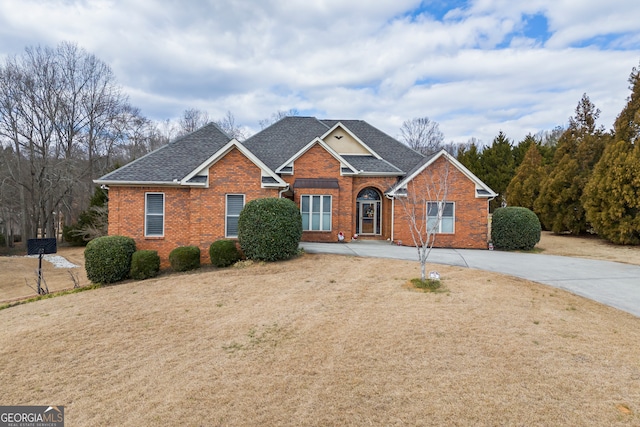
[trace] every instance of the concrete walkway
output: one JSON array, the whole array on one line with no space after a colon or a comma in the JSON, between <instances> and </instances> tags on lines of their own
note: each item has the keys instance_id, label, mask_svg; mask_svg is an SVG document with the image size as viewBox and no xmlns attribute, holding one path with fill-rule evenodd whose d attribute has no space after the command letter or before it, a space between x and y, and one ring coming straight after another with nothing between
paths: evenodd
<instances>
[{"instance_id":1,"label":"concrete walkway","mask_svg":"<svg viewBox=\"0 0 640 427\"><path fill-rule=\"evenodd\" d=\"M625 311L640 317L640 266L597 260L549 255L482 250L458 249L437 249L433 248L427 263L445 264L502 273L553 286ZM372 241L361 241L353 243L314 243L304 242L299 245L308 253L327 253L368 257L375 257L417 261L417 250L411 247L395 246L386 242Z\"/></svg>"}]
</instances>

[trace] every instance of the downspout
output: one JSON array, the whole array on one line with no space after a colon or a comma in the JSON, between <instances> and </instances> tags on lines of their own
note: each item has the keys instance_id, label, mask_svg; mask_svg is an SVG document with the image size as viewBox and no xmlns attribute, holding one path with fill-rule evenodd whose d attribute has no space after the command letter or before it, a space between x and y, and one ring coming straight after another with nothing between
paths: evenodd
<instances>
[{"instance_id":1,"label":"downspout","mask_svg":"<svg viewBox=\"0 0 640 427\"><path fill-rule=\"evenodd\" d=\"M279 191L279 198L283 198L283 193L289 190L290 186L288 183L285 188L283 190Z\"/></svg>"}]
</instances>

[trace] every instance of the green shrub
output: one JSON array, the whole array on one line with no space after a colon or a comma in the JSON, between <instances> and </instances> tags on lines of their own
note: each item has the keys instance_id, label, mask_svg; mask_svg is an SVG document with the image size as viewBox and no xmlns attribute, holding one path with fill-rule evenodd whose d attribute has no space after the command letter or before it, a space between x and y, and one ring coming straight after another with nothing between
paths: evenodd
<instances>
[{"instance_id":1,"label":"green shrub","mask_svg":"<svg viewBox=\"0 0 640 427\"><path fill-rule=\"evenodd\" d=\"M131 258L136 249L135 245L135 241L131 238L123 236L104 236L95 239L88 243L84 253L85 257L85 267L88 279L94 283L101 283L105 284L112 283L126 279L131 269Z\"/></svg>"},{"instance_id":2,"label":"green shrub","mask_svg":"<svg viewBox=\"0 0 640 427\"><path fill-rule=\"evenodd\" d=\"M236 246L236 242L231 240L217 240L210 245L209 252L211 263L218 268L230 266L241 259L241 255Z\"/></svg>"},{"instance_id":3,"label":"green shrub","mask_svg":"<svg viewBox=\"0 0 640 427\"><path fill-rule=\"evenodd\" d=\"M263 198L251 201L245 205L239 216L238 229L238 237L241 248L247 258L255 260L274 261L288 259L297 254L299 244L302 234L302 221L299 209L292 200L281 198Z\"/></svg>"},{"instance_id":4,"label":"green shrub","mask_svg":"<svg viewBox=\"0 0 640 427\"><path fill-rule=\"evenodd\" d=\"M200 249L196 246L183 246L175 249L170 252L169 257L170 264L173 270L179 272L187 271L200 268Z\"/></svg>"},{"instance_id":5,"label":"green shrub","mask_svg":"<svg viewBox=\"0 0 640 427\"><path fill-rule=\"evenodd\" d=\"M5 234L0 234L0 246L5 246L6 244L6 239L4 235Z\"/></svg>"},{"instance_id":6,"label":"green shrub","mask_svg":"<svg viewBox=\"0 0 640 427\"><path fill-rule=\"evenodd\" d=\"M499 208L493 213L491 231L491 237L493 244L496 249L509 250L531 250L540 241L541 233L541 225L539 220L535 213L528 209L523 207L506 207Z\"/></svg>"},{"instance_id":7,"label":"green shrub","mask_svg":"<svg viewBox=\"0 0 640 427\"><path fill-rule=\"evenodd\" d=\"M151 250L140 250L133 253L131 262L130 277L137 280L143 280L157 276L160 269L160 258L158 255L157 251Z\"/></svg>"}]
</instances>

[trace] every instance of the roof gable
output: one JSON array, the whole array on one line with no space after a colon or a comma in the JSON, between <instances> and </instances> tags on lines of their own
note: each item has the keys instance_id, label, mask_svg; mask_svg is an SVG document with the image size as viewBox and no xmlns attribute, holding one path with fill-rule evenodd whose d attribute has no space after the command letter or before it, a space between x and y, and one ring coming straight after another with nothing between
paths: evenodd
<instances>
[{"instance_id":1,"label":"roof gable","mask_svg":"<svg viewBox=\"0 0 640 427\"><path fill-rule=\"evenodd\" d=\"M311 141L327 132L330 127L313 117L286 117L261 131L242 143L272 170L276 170L284 164L293 156L307 145Z\"/></svg>"},{"instance_id":2,"label":"roof gable","mask_svg":"<svg viewBox=\"0 0 640 427\"><path fill-rule=\"evenodd\" d=\"M318 138L322 140L336 153L340 155L366 155L381 159L399 171L398 175L404 175L422 160L424 156L362 120L320 120L313 117L287 116L242 143L269 167L274 170L281 170L288 165L291 159L310 142ZM342 147L330 140L341 135L350 139L349 147ZM349 150L357 148L358 153L350 153ZM375 170L365 170L366 173L375 173ZM360 173L355 168L353 173Z\"/></svg>"},{"instance_id":3,"label":"roof gable","mask_svg":"<svg viewBox=\"0 0 640 427\"><path fill-rule=\"evenodd\" d=\"M407 173L411 170L424 159L423 155L413 150L409 147L366 122L362 120L321 120L325 125L333 127L338 123L347 128L362 141L366 142L367 147L374 152L381 158L405 173Z\"/></svg>"},{"instance_id":4,"label":"roof gable","mask_svg":"<svg viewBox=\"0 0 640 427\"><path fill-rule=\"evenodd\" d=\"M213 122L193 132L179 138L155 150L96 180L95 183L100 184L115 185L119 184L128 185L145 184L178 185L205 161L229 142L232 139Z\"/></svg>"},{"instance_id":5,"label":"roof gable","mask_svg":"<svg viewBox=\"0 0 640 427\"><path fill-rule=\"evenodd\" d=\"M338 121L329 131L320 137L324 142L341 155L365 155L372 156L378 159L382 158L369 147L352 132Z\"/></svg>"},{"instance_id":6,"label":"roof gable","mask_svg":"<svg viewBox=\"0 0 640 427\"><path fill-rule=\"evenodd\" d=\"M406 195L405 189L408 183L417 177L420 173L426 169L442 156L475 184L476 192L476 197L492 198L497 196L497 194L461 163L447 152L444 150L441 151L430 156L424 158L424 160L418 164L400 181L389 191L386 194L390 196L402 196Z\"/></svg>"},{"instance_id":7,"label":"roof gable","mask_svg":"<svg viewBox=\"0 0 640 427\"><path fill-rule=\"evenodd\" d=\"M284 181L268 167L258 158L239 142L235 139L233 139L207 159L182 180L181 184L185 185L191 182L196 178L203 176L208 176L209 169L217 162L234 149L236 149L261 170L261 184L264 188L265 186L278 187L286 187L288 184Z\"/></svg>"},{"instance_id":8,"label":"roof gable","mask_svg":"<svg viewBox=\"0 0 640 427\"><path fill-rule=\"evenodd\" d=\"M350 173L354 174L358 172L358 170L350 164L326 143L321 138L316 138L308 143L284 162L281 166L276 169L276 173L281 173L290 168L295 161L316 145L318 145L324 149L340 163L341 173Z\"/></svg>"}]
</instances>

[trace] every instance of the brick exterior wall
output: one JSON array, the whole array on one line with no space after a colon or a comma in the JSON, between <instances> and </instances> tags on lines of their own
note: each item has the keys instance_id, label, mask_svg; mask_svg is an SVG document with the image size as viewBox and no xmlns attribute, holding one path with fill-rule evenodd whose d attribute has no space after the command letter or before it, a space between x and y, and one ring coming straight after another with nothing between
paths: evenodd
<instances>
[{"instance_id":1,"label":"brick exterior wall","mask_svg":"<svg viewBox=\"0 0 640 427\"><path fill-rule=\"evenodd\" d=\"M194 245L201 249L201 263L210 263L208 251L210 244L214 241L225 237L226 194L245 194L245 204L253 199L265 197L278 197L278 190L261 188L261 170L235 148L210 168L209 188L183 188L155 186L151 187L127 187L111 186L109 190L109 226L108 230L110 235L123 235L135 238L137 249L148 249L158 251L163 269L169 266L168 257L170 252L179 246ZM165 193L164 237L144 237L145 211L145 195L149 192Z\"/></svg>"},{"instance_id":2,"label":"brick exterior wall","mask_svg":"<svg viewBox=\"0 0 640 427\"><path fill-rule=\"evenodd\" d=\"M278 189L261 189L261 171L235 147L209 169L209 188L164 187L160 186L137 187L111 186L109 192L109 234L130 236L136 240L137 249L149 249L158 251L163 268L168 266L168 254L178 246L195 245L201 249L201 263L209 263L208 249L211 242L225 237L225 206L227 194L245 194L245 203L261 197L278 197ZM307 231L303 233L302 241L325 242L337 242L339 232L343 232L348 242L356 229L356 199L359 192L368 187L374 187L381 194L382 216L380 236L373 236L368 238L401 240L404 245L413 245L404 213L398 201L394 203L383 195L396 181L397 177L356 177L340 175L340 163L320 145L315 145L294 162L294 175L286 175L282 177L293 190L297 178L337 178L339 189L313 188L295 188L293 200L299 207L301 195L332 195L332 227L330 231ZM449 168L449 187L447 201L455 202L455 233L437 235L435 247L476 248L487 248L488 204L487 199L475 197L475 184L454 167ZM144 237L145 211L145 195L149 192L165 193L164 237ZM442 173L449 161L441 157L414 181L418 182L432 173ZM395 209L392 216L392 205Z\"/></svg>"},{"instance_id":3,"label":"brick exterior wall","mask_svg":"<svg viewBox=\"0 0 640 427\"><path fill-rule=\"evenodd\" d=\"M437 161L421 173L408 187L409 192L416 191L422 194L415 199L416 217L423 219L427 201L437 201L442 199L434 193L431 197L426 193L442 187L439 180L448 170L446 202L454 202L455 216L454 233L437 234L433 247L463 248L486 249L488 240L488 202L486 198L475 198L475 184L461 172L447 161L444 157L440 157ZM403 245L414 245L408 225L407 215L400 201L396 199L394 217L394 241L402 241Z\"/></svg>"}]
</instances>

